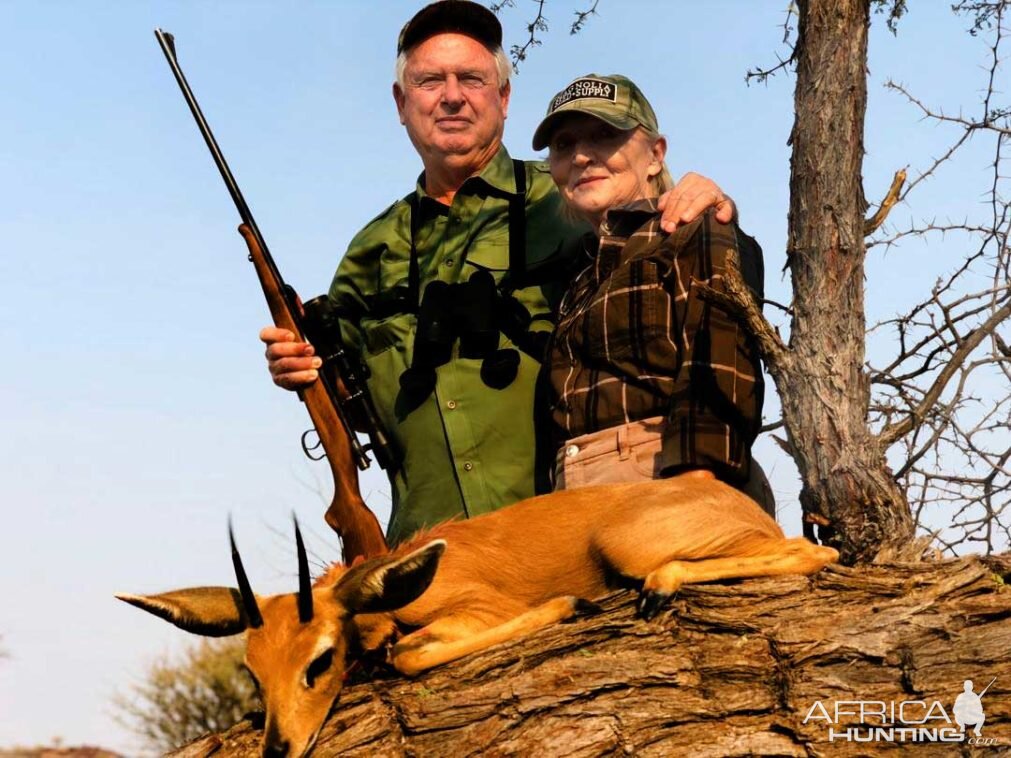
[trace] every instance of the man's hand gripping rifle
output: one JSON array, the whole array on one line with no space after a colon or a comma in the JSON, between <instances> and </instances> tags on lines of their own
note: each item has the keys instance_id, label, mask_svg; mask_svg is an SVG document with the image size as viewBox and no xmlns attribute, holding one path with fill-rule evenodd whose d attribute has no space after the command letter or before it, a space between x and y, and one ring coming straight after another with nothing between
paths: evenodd
<instances>
[{"instance_id":1,"label":"man's hand gripping rifle","mask_svg":"<svg viewBox=\"0 0 1011 758\"><path fill-rule=\"evenodd\" d=\"M341 340L338 321L325 295L302 304L295 291L284 282L177 61L173 36L157 28L155 35L242 219L239 229L249 248L249 258L257 273L275 325L313 344L323 362L318 381L300 391L334 476L335 488L334 498L326 514L326 520L342 539L345 562L350 562L359 556L369 557L387 552L387 546L377 519L361 498L358 485L358 470L369 467L368 449L372 451L383 468L395 467L398 461L394 448L386 436L370 399L363 371L345 353ZM366 447L359 442L349 418L369 434L370 442ZM309 452L303 436L303 448Z\"/></svg>"}]
</instances>

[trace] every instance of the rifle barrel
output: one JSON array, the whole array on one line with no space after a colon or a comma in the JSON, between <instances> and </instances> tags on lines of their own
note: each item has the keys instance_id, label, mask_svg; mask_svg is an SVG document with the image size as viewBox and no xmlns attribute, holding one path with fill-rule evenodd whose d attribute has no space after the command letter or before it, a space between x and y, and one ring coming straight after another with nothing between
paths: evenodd
<instances>
[{"instance_id":1,"label":"rifle barrel","mask_svg":"<svg viewBox=\"0 0 1011 758\"><path fill-rule=\"evenodd\" d=\"M173 35L158 28L154 33L210 152L243 222L249 227L261 249L274 277L285 292L284 281L270 253L265 241L224 157L177 60Z\"/></svg>"}]
</instances>

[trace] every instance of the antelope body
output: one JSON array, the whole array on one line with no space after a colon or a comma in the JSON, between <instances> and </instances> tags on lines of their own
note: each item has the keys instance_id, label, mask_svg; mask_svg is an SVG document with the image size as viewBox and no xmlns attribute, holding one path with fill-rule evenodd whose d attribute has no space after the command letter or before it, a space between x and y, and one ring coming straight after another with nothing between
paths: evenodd
<instances>
[{"instance_id":1,"label":"antelope body","mask_svg":"<svg viewBox=\"0 0 1011 758\"><path fill-rule=\"evenodd\" d=\"M392 641L399 629L413 629L392 645L390 663L409 676L501 642L514 639L593 607L584 600L600 597L624 579L643 582L638 608L643 617L653 617L682 584L733 578L813 573L839 557L836 551L798 538L786 539L777 524L752 500L706 473L694 472L671 479L569 490L533 498L475 519L442 524L383 555L351 567L335 564L309 589L304 549L297 535L302 586L298 594L255 598L234 552L240 588L199 588L149 596L118 596L193 633L219 635L247 631L247 665L259 683L266 710L264 756L302 755L309 751L340 690L349 660Z\"/></svg>"}]
</instances>

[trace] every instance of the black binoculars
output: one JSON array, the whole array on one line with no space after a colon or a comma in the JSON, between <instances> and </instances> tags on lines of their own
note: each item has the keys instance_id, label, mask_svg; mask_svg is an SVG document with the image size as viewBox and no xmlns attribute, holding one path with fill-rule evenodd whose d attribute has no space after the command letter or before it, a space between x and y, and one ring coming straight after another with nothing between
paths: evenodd
<instances>
[{"instance_id":1,"label":"black binoculars","mask_svg":"<svg viewBox=\"0 0 1011 758\"><path fill-rule=\"evenodd\" d=\"M434 391L436 377L435 368L451 360L454 343L459 342L459 358L482 359L481 378L488 387L503 389L511 384L518 372L519 354L513 349L498 350L502 304L493 276L488 271L478 270L466 282L451 284L438 280L430 282L426 287L420 304L411 366L400 376L400 385L410 408L415 408Z\"/></svg>"}]
</instances>

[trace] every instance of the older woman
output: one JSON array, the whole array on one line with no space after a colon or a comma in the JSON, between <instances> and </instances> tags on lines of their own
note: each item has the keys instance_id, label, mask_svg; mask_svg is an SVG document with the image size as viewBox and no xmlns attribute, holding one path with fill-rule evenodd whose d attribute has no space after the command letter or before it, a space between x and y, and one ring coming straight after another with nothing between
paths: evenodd
<instances>
[{"instance_id":1,"label":"older woman","mask_svg":"<svg viewBox=\"0 0 1011 758\"><path fill-rule=\"evenodd\" d=\"M703 468L745 491L774 515L774 505L766 479L751 459L751 445L760 427L763 385L757 347L736 321L699 294L697 282L721 289L728 252L738 253L746 280L760 296L762 275L761 250L734 225L717 224L709 213L669 235L661 230L655 199L672 184L665 163L667 140L660 135L654 111L638 87L626 77L590 75L579 78L555 96L533 139L534 149L548 148L551 174L570 212L589 221L598 232L586 242L587 267L575 278L561 304L546 363L556 457L554 469L556 489L656 478Z\"/></svg>"}]
</instances>

